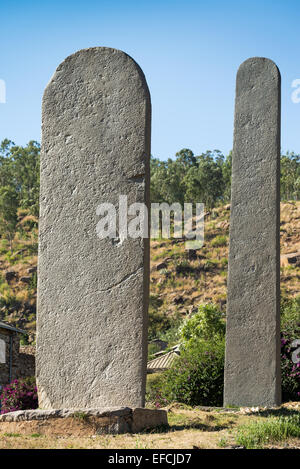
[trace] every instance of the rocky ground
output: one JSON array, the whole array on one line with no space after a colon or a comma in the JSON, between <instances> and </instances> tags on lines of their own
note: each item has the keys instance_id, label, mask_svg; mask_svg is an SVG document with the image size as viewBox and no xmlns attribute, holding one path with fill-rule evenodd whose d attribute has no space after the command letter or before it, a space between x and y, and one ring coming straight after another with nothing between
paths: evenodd
<instances>
[{"instance_id":1,"label":"rocky ground","mask_svg":"<svg viewBox=\"0 0 300 469\"><path fill-rule=\"evenodd\" d=\"M205 239L203 247L196 252L190 252L185 250L184 240L167 240L151 241L151 270L150 274L151 284L151 290L150 309L158 311L165 317L183 317L196 310L199 303L214 302L225 311L226 307L226 297L229 227L230 204L210 211L205 218ZM281 222L280 226L281 246L281 289L283 294L293 297L300 294L300 202L281 203Z\"/></svg>"}]
</instances>

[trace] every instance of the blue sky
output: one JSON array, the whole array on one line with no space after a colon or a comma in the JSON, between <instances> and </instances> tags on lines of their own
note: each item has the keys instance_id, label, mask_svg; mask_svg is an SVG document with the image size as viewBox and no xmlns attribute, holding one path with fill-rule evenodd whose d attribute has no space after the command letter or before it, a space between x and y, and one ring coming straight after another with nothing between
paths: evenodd
<instances>
[{"instance_id":1,"label":"blue sky","mask_svg":"<svg viewBox=\"0 0 300 469\"><path fill-rule=\"evenodd\" d=\"M0 139L9 138L17 144L24 144L32 139L40 141L40 121L42 93L55 69L64 58L77 50L93 46L105 46L121 49L133 57L144 71L152 97L152 154L162 159L172 157L182 148L191 148L196 155L209 149L218 149L227 154L232 147L235 77L239 64L251 56L263 56L273 59L282 73L282 150L300 152L300 105L292 102L292 81L300 77L299 32L300 2L292 0L249 0L170 1L166 0L82 1L73 0L5 1L0 3L1 27L0 60L0 78L6 82L6 103L0 103Z\"/></svg>"}]
</instances>

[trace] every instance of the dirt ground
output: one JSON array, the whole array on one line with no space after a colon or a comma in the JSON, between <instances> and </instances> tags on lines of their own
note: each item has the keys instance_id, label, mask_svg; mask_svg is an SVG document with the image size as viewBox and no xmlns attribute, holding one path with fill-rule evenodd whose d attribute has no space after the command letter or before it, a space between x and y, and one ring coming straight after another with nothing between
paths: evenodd
<instances>
[{"instance_id":1,"label":"dirt ground","mask_svg":"<svg viewBox=\"0 0 300 469\"><path fill-rule=\"evenodd\" d=\"M212 410L192 409L173 404L168 410L169 427L143 432L138 434L81 436L45 435L34 433L25 436L20 433L9 433L2 430L0 425L0 449L172 449L209 449L236 448L235 435L238 427L259 418L264 418L263 414L258 414L256 409L225 410L217 409ZM289 439L275 446L279 448L300 448L300 439ZM288 406L300 411L300 403Z\"/></svg>"}]
</instances>

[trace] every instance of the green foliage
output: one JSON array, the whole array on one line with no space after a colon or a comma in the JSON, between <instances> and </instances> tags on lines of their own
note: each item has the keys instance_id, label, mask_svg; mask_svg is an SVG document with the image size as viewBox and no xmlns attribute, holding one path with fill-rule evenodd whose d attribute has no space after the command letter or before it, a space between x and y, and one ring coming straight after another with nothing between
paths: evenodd
<instances>
[{"instance_id":1,"label":"green foliage","mask_svg":"<svg viewBox=\"0 0 300 469\"><path fill-rule=\"evenodd\" d=\"M189 341L189 345L182 349L180 355L174 362L171 368L165 372L164 379L161 385L160 394L158 392L157 405L162 405L165 401L170 402L175 401L184 403L189 405L218 406L222 406L223 396L224 362L225 342L225 337L215 336L213 340L201 340L203 339Z\"/></svg>"},{"instance_id":2,"label":"green foliage","mask_svg":"<svg viewBox=\"0 0 300 469\"><path fill-rule=\"evenodd\" d=\"M299 200L300 194L300 155L295 155L297 154L287 152L287 154L281 156L281 160L280 164L281 168L281 196L283 200L290 200L294 199Z\"/></svg>"},{"instance_id":3,"label":"green foliage","mask_svg":"<svg viewBox=\"0 0 300 469\"><path fill-rule=\"evenodd\" d=\"M176 316L171 319L169 324L170 324L168 328L159 332L157 336L160 339L165 341L169 344L168 347L170 347L177 344L180 339L180 326L182 322L180 315L174 315Z\"/></svg>"},{"instance_id":4,"label":"green foliage","mask_svg":"<svg viewBox=\"0 0 300 469\"><path fill-rule=\"evenodd\" d=\"M300 414L297 412L290 415L285 415L278 417L270 417L264 420L261 419L246 425L241 426L238 430L236 438L237 443L243 446L247 449L257 449L262 447L267 444L273 444L280 441L283 441L290 437L299 438L300 436Z\"/></svg>"},{"instance_id":5,"label":"green foliage","mask_svg":"<svg viewBox=\"0 0 300 469\"><path fill-rule=\"evenodd\" d=\"M222 168L224 163L224 156L217 150L212 151L214 152L209 151L196 157L196 164L191 167L187 172L185 177L186 191L186 201L189 202L196 202L195 201L204 203L206 207L211 208L215 206L220 201L224 202L224 195L225 185Z\"/></svg>"},{"instance_id":6,"label":"green foliage","mask_svg":"<svg viewBox=\"0 0 300 469\"><path fill-rule=\"evenodd\" d=\"M154 358L155 353L159 352L161 350L159 346L155 343L149 343L148 346L148 360L150 360Z\"/></svg>"},{"instance_id":7,"label":"green foliage","mask_svg":"<svg viewBox=\"0 0 300 469\"><path fill-rule=\"evenodd\" d=\"M225 333L225 323L222 312L218 308L215 304L204 304L199 306L198 312L186 320L181 328L181 337L184 343L186 343L192 340L203 339L209 340L216 336L224 337Z\"/></svg>"},{"instance_id":8,"label":"green foliage","mask_svg":"<svg viewBox=\"0 0 300 469\"><path fill-rule=\"evenodd\" d=\"M160 395L160 391L164 377L163 373L159 372L160 373L153 373L147 374L146 389L146 399L147 403L155 403Z\"/></svg>"},{"instance_id":9,"label":"green foliage","mask_svg":"<svg viewBox=\"0 0 300 469\"><path fill-rule=\"evenodd\" d=\"M184 261L176 262L176 268L175 266L176 273L177 275L181 275L186 276L195 271L194 270L194 269L187 260L182 260Z\"/></svg>"},{"instance_id":10,"label":"green foliage","mask_svg":"<svg viewBox=\"0 0 300 469\"><path fill-rule=\"evenodd\" d=\"M225 343L225 324L221 313L215 305L208 304L200 306L198 312L182 324L179 318L176 324L167 331L173 334L173 343L181 342L181 352L179 357L175 359L170 369L156 379L150 379L151 389L148 385L148 401L155 402L157 406L162 406L169 402L176 401L190 405L222 405ZM171 339L166 333L158 335L163 339L167 339L170 345Z\"/></svg>"},{"instance_id":11,"label":"green foliage","mask_svg":"<svg viewBox=\"0 0 300 469\"><path fill-rule=\"evenodd\" d=\"M161 332L165 331L171 327L171 319L164 314L164 313L157 310L151 307L149 307L149 319L148 336L148 340L151 340L157 338L160 334Z\"/></svg>"},{"instance_id":12,"label":"green foliage","mask_svg":"<svg viewBox=\"0 0 300 469\"><path fill-rule=\"evenodd\" d=\"M213 247L219 247L226 246L228 242L228 237L223 235L217 235L213 240L212 238L211 245Z\"/></svg>"},{"instance_id":13,"label":"green foliage","mask_svg":"<svg viewBox=\"0 0 300 469\"><path fill-rule=\"evenodd\" d=\"M208 259L204 262L203 267L204 271L213 271L218 263L218 261L214 259Z\"/></svg>"},{"instance_id":14,"label":"green foliage","mask_svg":"<svg viewBox=\"0 0 300 469\"><path fill-rule=\"evenodd\" d=\"M282 396L284 401L295 400L300 401L300 363L293 363L293 353L296 349L292 345L295 340L300 338L300 295L298 297L291 299L284 297L281 300L281 368L282 390Z\"/></svg>"},{"instance_id":15,"label":"green foliage","mask_svg":"<svg viewBox=\"0 0 300 469\"><path fill-rule=\"evenodd\" d=\"M39 163L40 147L38 143L33 141L29 142L26 147L17 146L12 142L6 139L0 144L0 233L9 240L11 252L12 250L12 241L17 228L18 218L18 210L22 210L27 209L27 213L38 216L39 210Z\"/></svg>"},{"instance_id":16,"label":"green foliage","mask_svg":"<svg viewBox=\"0 0 300 469\"><path fill-rule=\"evenodd\" d=\"M225 159L222 167L224 186L224 200L225 202L229 202L231 197L231 182L232 162L232 152L231 150L229 154Z\"/></svg>"},{"instance_id":17,"label":"green foliage","mask_svg":"<svg viewBox=\"0 0 300 469\"><path fill-rule=\"evenodd\" d=\"M76 420L81 421L83 422L88 420L88 414L84 412L80 411L77 411L72 414L72 418Z\"/></svg>"},{"instance_id":18,"label":"green foliage","mask_svg":"<svg viewBox=\"0 0 300 469\"><path fill-rule=\"evenodd\" d=\"M156 202L166 202L170 204L174 202L178 202L183 206L183 202L202 202L210 208L219 200L223 200L224 182L228 177L223 175L224 156L217 150L213 151L209 151L198 156L194 156L193 152L188 149L184 149L176 153L176 160L169 159L165 162L151 157L150 169L151 167L151 201Z\"/></svg>"},{"instance_id":19,"label":"green foliage","mask_svg":"<svg viewBox=\"0 0 300 469\"><path fill-rule=\"evenodd\" d=\"M157 295L150 294L149 301L149 308L154 309L158 309L163 304L163 300Z\"/></svg>"},{"instance_id":20,"label":"green foliage","mask_svg":"<svg viewBox=\"0 0 300 469\"><path fill-rule=\"evenodd\" d=\"M34 272L32 275L32 276L30 280L29 286L29 290L36 291L37 287L37 272Z\"/></svg>"},{"instance_id":21,"label":"green foliage","mask_svg":"<svg viewBox=\"0 0 300 469\"><path fill-rule=\"evenodd\" d=\"M289 298L281 294L281 303L280 307L281 313L281 330L293 333L296 324L300 323L300 295L294 298ZM299 339L300 337L294 337Z\"/></svg>"},{"instance_id":22,"label":"green foliage","mask_svg":"<svg viewBox=\"0 0 300 469\"><path fill-rule=\"evenodd\" d=\"M150 295L149 308L149 317L148 336L148 340L152 340L158 338L167 341L169 345L175 342L179 337L179 326L181 322L181 318L178 314L168 315L166 311L161 308L163 302L161 298L157 295Z\"/></svg>"},{"instance_id":23,"label":"green foliage","mask_svg":"<svg viewBox=\"0 0 300 469\"><path fill-rule=\"evenodd\" d=\"M25 346L25 345L29 345L29 339L28 341L29 337L28 334L22 334L20 338L20 345Z\"/></svg>"},{"instance_id":24,"label":"green foliage","mask_svg":"<svg viewBox=\"0 0 300 469\"><path fill-rule=\"evenodd\" d=\"M25 146L27 147L17 146L12 142L6 139L0 144L0 186L10 186L17 194L19 207L29 209L32 214L37 216L39 212L39 168L40 146L37 142L31 141Z\"/></svg>"},{"instance_id":25,"label":"green foliage","mask_svg":"<svg viewBox=\"0 0 300 469\"><path fill-rule=\"evenodd\" d=\"M21 305L13 291L11 290L9 286L7 286L7 289L3 289L0 298L0 307L4 307L8 309L9 310L15 309L17 310Z\"/></svg>"},{"instance_id":26,"label":"green foliage","mask_svg":"<svg viewBox=\"0 0 300 469\"><path fill-rule=\"evenodd\" d=\"M150 190L152 202L166 202L170 204L178 202L183 206L183 202L202 202L209 209L223 203L230 202L232 157L232 151L225 158L219 150L208 151L196 157L190 149L184 149L175 154L175 160L170 158L166 161L161 161L157 158L151 157L150 168L151 166L151 186ZM300 155L288 152L281 156L281 196L283 200L299 200L300 196Z\"/></svg>"},{"instance_id":27,"label":"green foliage","mask_svg":"<svg viewBox=\"0 0 300 469\"><path fill-rule=\"evenodd\" d=\"M10 243L10 248L12 252L12 242L15 232L18 219L17 217L18 199L17 193L14 187L8 185L0 187L0 232L8 239Z\"/></svg>"},{"instance_id":28,"label":"green foliage","mask_svg":"<svg viewBox=\"0 0 300 469\"><path fill-rule=\"evenodd\" d=\"M220 261L221 265L223 266L227 266L228 264L228 258L223 257Z\"/></svg>"}]
</instances>

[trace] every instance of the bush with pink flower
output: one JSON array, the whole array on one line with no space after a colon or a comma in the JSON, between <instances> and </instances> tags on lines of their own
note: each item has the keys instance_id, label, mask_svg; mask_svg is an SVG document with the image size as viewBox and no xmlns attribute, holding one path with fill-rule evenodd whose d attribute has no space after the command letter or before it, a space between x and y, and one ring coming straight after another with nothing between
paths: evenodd
<instances>
[{"instance_id":1,"label":"bush with pink flower","mask_svg":"<svg viewBox=\"0 0 300 469\"><path fill-rule=\"evenodd\" d=\"M282 387L283 401L300 401L300 363L294 356L296 351L295 342L300 339L300 296L291 299L282 296L281 301L281 367Z\"/></svg>"},{"instance_id":2,"label":"bush with pink flower","mask_svg":"<svg viewBox=\"0 0 300 469\"><path fill-rule=\"evenodd\" d=\"M26 379L15 380L9 384L4 387L0 395L1 409L0 414L3 414L19 410L34 409L38 407L38 402L37 389L34 378L24 378Z\"/></svg>"}]
</instances>

